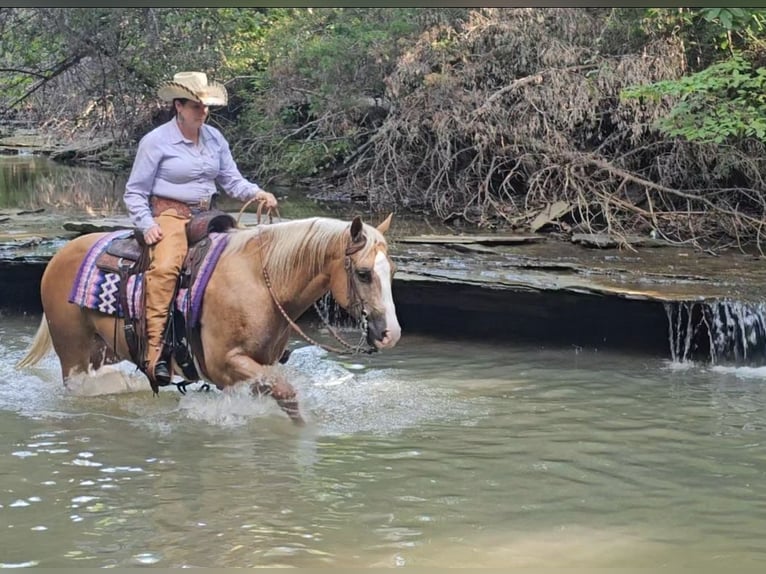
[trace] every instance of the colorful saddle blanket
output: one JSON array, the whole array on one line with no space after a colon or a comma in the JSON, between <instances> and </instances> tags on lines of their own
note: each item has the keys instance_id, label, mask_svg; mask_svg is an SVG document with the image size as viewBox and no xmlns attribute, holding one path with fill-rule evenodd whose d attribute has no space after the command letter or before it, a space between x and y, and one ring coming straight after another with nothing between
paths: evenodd
<instances>
[{"instance_id":1,"label":"colorful saddle blanket","mask_svg":"<svg viewBox=\"0 0 766 574\"><path fill-rule=\"evenodd\" d=\"M129 237L133 230L119 230L107 234L101 238L90 248L79 269L69 295L69 302L85 308L92 309L118 317L125 317L126 310L122 308L119 296L120 276L116 273L103 270L96 265L96 260L105 251L112 240ZM180 289L176 299L176 308L184 313L189 327L197 326L200 317L204 291L212 273L230 237L228 233L210 233L209 237L211 244L201 264L195 282L189 287ZM136 317L142 314L141 306L143 286L143 274L128 277L128 316Z\"/></svg>"}]
</instances>

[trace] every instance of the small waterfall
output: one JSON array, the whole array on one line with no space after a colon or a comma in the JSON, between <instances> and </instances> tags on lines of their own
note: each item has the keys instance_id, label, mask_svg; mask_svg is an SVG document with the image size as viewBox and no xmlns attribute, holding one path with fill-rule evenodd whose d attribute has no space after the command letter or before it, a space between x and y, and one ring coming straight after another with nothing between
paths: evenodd
<instances>
[{"instance_id":1,"label":"small waterfall","mask_svg":"<svg viewBox=\"0 0 766 574\"><path fill-rule=\"evenodd\" d=\"M766 303L747 303L729 300L720 300L707 302L691 302L665 303L665 308L668 318L671 357L674 362L681 362L693 360L707 360L712 364L732 363L739 365L766 365Z\"/></svg>"},{"instance_id":2,"label":"small waterfall","mask_svg":"<svg viewBox=\"0 0 766 574\"><path fill-rule=\"evenodd\" d=\"M358 322L345 311L335 300L330 293L327 293L316 302L315 310L319 316L324 322L342 330L347 329L358 329Z\"/></svg>"}]
</instances>

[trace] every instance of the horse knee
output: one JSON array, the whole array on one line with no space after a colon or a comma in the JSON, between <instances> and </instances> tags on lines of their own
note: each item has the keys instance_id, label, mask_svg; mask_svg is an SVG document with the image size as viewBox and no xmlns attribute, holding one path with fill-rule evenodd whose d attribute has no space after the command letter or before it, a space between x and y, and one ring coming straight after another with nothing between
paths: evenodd
<instances>
[{"instance_id":1,"label":"horse knee","mask_svg":"<svg viewBox=\"0 0 766 574\"><path fill-rule=\"evenodd\" d=\"M293 423L299 426L304 426L305 424L294 389L290 385L288 389L280 389L277 391L278 395L275 395L272 390L272 394L280 408L284 411Z\"/></svg>"},{"instance_id":2,"label":"horse knee","mask_svg":"<svg viewBox=\"0 0 766 574\"><path fill-rule=\"evenodd\" d=\"M266 395L272 397L280 407L296 425L302 426L306 424L301 414L295 390L292 385L285 381L279 381L271 385L267 384L253 384L253 390L260 396Z\"/></svg>"},{"instance_id":3,"label":"horse knee","mask_svg":"<svg viewBox=\"0 0 766 574\"><path fill-rule=\"evenodd\" d=\"M271 396L278 401L291 400L295 398L296 394L295 390L291 384L285 381L277 381L271 388Z\"/></svg>"},{"instance_id":4,"label":"horse knee","mask_svg":"<svg viewBox=\"0 0 766 574\"><path fill-rule=\"evenodd\" d=\"M268 382L255 382L251 384L252 393L258 396L270 396L278 401L291 400L296 397L296 392L292 385L285 381L278 381L274 383Z\"/></svg>"}]
</instances>

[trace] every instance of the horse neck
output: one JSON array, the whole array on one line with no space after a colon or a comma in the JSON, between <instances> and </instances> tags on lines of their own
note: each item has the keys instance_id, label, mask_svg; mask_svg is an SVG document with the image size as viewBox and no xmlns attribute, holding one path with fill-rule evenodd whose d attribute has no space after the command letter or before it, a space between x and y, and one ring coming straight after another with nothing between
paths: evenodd
<instances>
[{"instance_id":1,"label":"horse neck","mask_svg":"<svg viewBox=\"0 0 766 574\"><path fill-rule=\"evenodd\" d=\"M265 260L267 274L270 280L273 293L281 304L292 313L300 314L329 290L331 267L342 259L341 249L316 240L316 234L312 233L311 227L293 222L264 227L254 241L250 242L257 255L252 259L257 261L258 271L263 274L262 262ZM278 256L274 253L277 246L282 248Z\"/></svg>"}]
</instances>

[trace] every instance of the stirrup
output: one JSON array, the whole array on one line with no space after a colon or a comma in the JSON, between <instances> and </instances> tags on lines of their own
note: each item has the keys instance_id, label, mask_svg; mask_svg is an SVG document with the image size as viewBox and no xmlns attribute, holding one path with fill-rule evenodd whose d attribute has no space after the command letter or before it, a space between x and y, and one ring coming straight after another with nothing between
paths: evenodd
<instances>
[{"instance_id":1,"label":"stirrup","mask_svg":"<svg viewBox=\"0 0 766 574\"><path fill-rule=\"evenodd\" d=\"M170 384L172 380L172 376L169 369L168 363L164 359L160 359L155 363L152 375L157 385L162 386L166 386Z\"/></svg>"},{"instance_id":2,"label":"stirrup","mask_svg":"<svg viewBox=\"0 0 766 574\"><path fill-rule=\"evenodd\" d=\"M168 362L162 357L162 353L160 351L154 364L151 364L149 360L144 361L142 370L149 380L151 388L155 395L159 393L159 387L171 384L172 380L172 375L169 368Z\"/></svg>"},{"instance_id":3,"label":"stirrup","mask_svg":"<svg viewBox=\"0 0 766 574\"><path fill-rule=\"evenodd\" d=\"M206 382L202 381L183 380L183 381L173 383L181 394L185 395L187 391L187 386L198 383L202 383L201 387L196 391L203 391L207 392L211 390L210 384Z\"/></svg>"}]
</instances>

